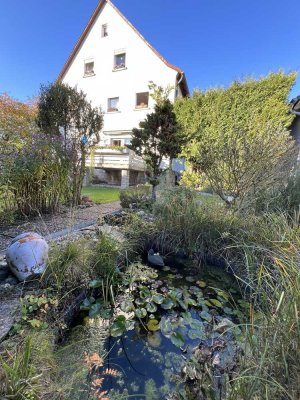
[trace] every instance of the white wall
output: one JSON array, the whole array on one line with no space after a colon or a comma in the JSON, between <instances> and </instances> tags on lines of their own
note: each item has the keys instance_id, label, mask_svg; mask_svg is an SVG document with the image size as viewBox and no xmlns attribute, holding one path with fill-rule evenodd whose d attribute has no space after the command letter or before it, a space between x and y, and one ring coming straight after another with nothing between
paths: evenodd
<instances>
[{"instance_id":1,"label":"white wall","mask_svg":"<svg viewBox=\"0 0 300 400\"><path fill-rule=\"evenodd\" d=\"M138 127L140 121L144 120L147 113L151 112L153 105L153 99L149 99L150 109L135 109L136 93L148 91L148 82L152 81L158 85L165 86L170 85L175 86L177 72L166 65L147 45L140 37L124 20L108 2L103 8L72 63L64 76L63 81L84 91L94 106L100 106L105 111L103 131L107 133L113 131L128 131L127 135L114 135L114 139L130 137L130 132L134 127ZM124 49L126 53L126 70L113 71L115 50ZM107 113L107 99L112 97L119 97L119 106L120 112ZM95 75L90 77L84 77L84 61L90 59L94 61L94 69ZM108 24L108 37L102 37L102 24ZM174 101L174 90L169 98ZM101 135L101 144L104 144L104 135Z\"/></svg>"}]
</instances>

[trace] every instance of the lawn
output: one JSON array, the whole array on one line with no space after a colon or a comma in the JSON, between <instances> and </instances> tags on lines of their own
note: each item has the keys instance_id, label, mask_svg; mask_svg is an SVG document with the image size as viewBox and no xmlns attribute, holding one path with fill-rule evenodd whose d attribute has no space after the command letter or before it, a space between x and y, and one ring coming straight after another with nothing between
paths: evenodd
<instances>
[{"instance_id":1,"label":"lawn","mask_svg":"<svg viewBox=\"0 0 300 400\"><path fill-rule=\"evenodd\" d=\"M119 200L119 196L120 190L119 188L101 187L84 187L82 191L82 195L85 196L89 196L94 203L96 203L101 204L114 202Z\"/></svg>"}]
</instances>

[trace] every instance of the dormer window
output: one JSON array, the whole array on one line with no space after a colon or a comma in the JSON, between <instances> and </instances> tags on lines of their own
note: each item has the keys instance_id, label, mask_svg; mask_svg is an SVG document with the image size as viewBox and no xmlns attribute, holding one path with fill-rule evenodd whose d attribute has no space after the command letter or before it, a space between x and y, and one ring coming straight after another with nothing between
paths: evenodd
<instances>
[{"instance_id":1,"label":"dormer window","mask_svg":"<svg viewBox=\"0 0 300 400\"><path fill-rule=\"evenodd\" d=\"M108 26L107 24L103 24L102 27L102 37L107 37L108 35Z\"/></svg>"},{"instance_id":2,"label":"dormer window","mask_svg":"<svg viewBox=\"0 0 300 400\"><path fill-rule=\"evenodd\" d=\"M94 61L85 61L84 66L84 76L91 76L95 75L94 70Z\"/></svg>"},{"instance_id":3,"label":"dormer window","mask_svg":"<svg viewBox=\"0 0 300 400\"><path fill-rule=\"evenodd\" d=\"M141 93L137 93L136 96L136 108L139 109L144 108L148 108L149 98L149 92L143 92Z\"/></svg>"},{"instance_id":4,"label":"dormer window","mask_svg":"<svg viewBox=\"0 0 300 400\"><path fill-rule=\"evenodd\" d=\"M115 112L119 111L119 97L114 97L116 98L109 98L108 100L108 104L107 111L110 112Z\"/></svg>"},{"instance_id":5,"label":"dormer window","mask_svg":"<svg viewBox=\"0 0 300 400\"><path fill-rule=\"evenodd\" d=\"M115 54L114 59L114 70L118 70L126 68L126 53L124 52L120 53Z\"/></svg>"}]
</instances>

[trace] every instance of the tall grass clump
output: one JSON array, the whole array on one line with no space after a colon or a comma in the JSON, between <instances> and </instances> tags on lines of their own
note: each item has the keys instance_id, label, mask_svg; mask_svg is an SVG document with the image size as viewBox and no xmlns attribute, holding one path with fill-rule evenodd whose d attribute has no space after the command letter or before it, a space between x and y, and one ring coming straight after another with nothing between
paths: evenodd
<instances>
[{"instance_id":1,"label":"tall grass clump","mask_svg":"<svg viewBox=\"0 0 300 400\"><path fill-rule=\"evenodd\" d=\"M0 184L9 182L9 189L12 195L12 203L19 213L28 216L34 214L54 212L59 208L60 203L66 201L67 198L69 178L69 159L62 146L60 138L54 138L41 133L37 133L32 135L21 149L17 150L8 158L4 158L3 171L1 175Z\"/></svg>"},{"instance_id":2,"label":"tall grass clump","mask_svg":"<svg viewBox=\"0 0 300 400\"><path fill-rule=\"evenodd\" d=\"M50 284L55 286L59 290L65 288L75 288L81 286L85 283L87 283L92 276L90 268L90 262L93 252L89 241L85 239L78 239L80 240L71 241L61 244L53 245L49 254L49 259L47 268L42 278L45 284Z\"/></svg>"},{"instance_id":3,"label":"tall grass clump","mask_svg":"<svg viewBox=\"0 0 300 400\"><path fill-rule=\"evenodd\" d=\"M0 355L1 366L0 367L0 391L1 399L28 400L35 400L39 399L39 394L41 391L41 382L42 374L31 364L32 348L32 337L27 337L23 345L17 348L14 354L9 353L4 356Z\"/></svg>"},{"instance_id":4,"label":"tall grass clump","mask_svg":"<svg viewBox=\"0 0 300 400\"><path fill-rule=\"evenodd\" d=\"M275 400L287 399L296 400L300 398L300 258L299 250L300 246L299 227L283 215L278 216L270 215L265 217L258 230L257 241L256 245L252 242L247 243L236 237L236 246L244 250L246 270L257 271L248 279L252 286L250 323L247 327L247 336L242 367L238 374L232 381L233 386L232 399L258 399ZM258 239L264 238L263 242Z\"/></svg>"}]
</instances>

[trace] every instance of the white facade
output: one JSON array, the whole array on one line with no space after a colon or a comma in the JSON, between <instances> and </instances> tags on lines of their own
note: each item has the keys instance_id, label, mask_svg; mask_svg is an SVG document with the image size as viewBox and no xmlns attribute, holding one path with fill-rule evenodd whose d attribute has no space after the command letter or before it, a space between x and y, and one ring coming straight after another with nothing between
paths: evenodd
<instances>
[{"instance_id":1,"label":"white facade","mask_svg":"<svg viewBox=\"0 0 300 400\"><path fill-rule=\"evenodd\" d=\"M174 101L176 95L187 95L188 91L183 71L167 63L149 44L115 7L109 0L102 0L99 4L81 37L63 69L59 77L63 82L82 90L86 93L93 106L101 107L104 113L104 123L100 141L101 151L94 153L93 162L95 167L105 169L124 169L124 163L118 167L117 158L124 157L124 153L117 155L115 162L107 165L102 147L109 146L123 146L130 143L131 132L134 127L138 127L140 123L153 108L154 104L148 93L148 86L151 81L158 85L165 87L169 85L175 88L170 92L170 100ZM144 170L144 163L138 162L135 168L132 163L128 162L125 169L140 171ZM124 175L120 171L120 178ZM114 155L110 153L110 159Z\"/></svg>"}]
</instances>

